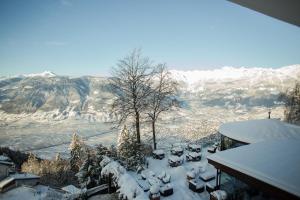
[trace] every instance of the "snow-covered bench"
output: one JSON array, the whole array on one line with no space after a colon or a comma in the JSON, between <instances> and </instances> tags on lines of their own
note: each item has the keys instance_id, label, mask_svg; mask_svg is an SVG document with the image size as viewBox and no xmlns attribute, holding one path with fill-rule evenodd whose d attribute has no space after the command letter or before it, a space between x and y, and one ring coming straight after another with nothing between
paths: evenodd
<instances>
[{"instance_id":1,"label":"snow-covered bench","mask_svg":"<svg viewBox=\"0 0 300 200\"><path fill-rule=\"evenodd\" d=\"M187 148L189 151L196 152L201 152L201 147L202 149L201 145L193 144L188 144Z\"/></svg>"},{"instance_id":2,"label":"snow-covered bench","mask_svg":"<svg viewBox=\"0 0 300 200\"><path fill-rule=\"evenodd\" d=\"M193 190L192 191L200 193L204 191L204 188L205 186L203 182L198 182L195 180L190 180L189 183L189 189Z\"/></svg>"},{"instance_id":3,"label":"snow-covered bench","mask_svg":"<svg viewBox=\"0 0 300 200\"><path fill-rule=\"evenodd\" d=\"M152 153L153 158L157 159L161 159L160 160L164 158L165 156L165 154L163 150L154 150Z\"/></svg>"},{"instance_id":4,"label":"snow-covered bench","mask_svg":"<svg viewBox=\"0 0 300 200\"><path fill-rule=\"evenodd\" d=\"M163 196L168 196L173 194L173 188L172 184L167 184L161 187L160 188L160 194Z\"/></svg>"},{"instance_id":5,"label":"snow-covered bench","mask_svg":"<svg viewBox=\"0 0 300 200\"><path fill-rule=\"evenodd\" d=\"M216 173L213 169L213 171L208 170L206 171L205 172L200 174L200 179L201 179L206 182L210 181L214 179L215 179Z\"/></svg>"},{"instance_id":6,"label":"snow-covered bench","mask_svg":"<svg viewBox=\"0 0 300 200\"><path fill-rule=\"evenodd\" d=\"M189 161L200 161L201 159L201 153L193 152L188 152L188 154L186 156L186 160Z\"/></svg>"},{"instance_id":7,"label":"snow-covered bench","mask_svg":"<svg viewBox=\"0 0 300 200\"><path fill-rule=\"evenodd\" d=\"M171 150L171 154L174 155L179 156L183 155L183 148L178 146L179 147L173 147Z\"/></svg>"},{"instance_id":8,"label":"snow-covered bench","mask_svg":"<svg viewBox=\"0 0 300 200\"><path fill-rule=\"evenodd\" d=\"M168 160L169 165L172 167L176 167L182 164L183 162L182 158L177 156L170 156Z\"/></svg>"}]
</instances>

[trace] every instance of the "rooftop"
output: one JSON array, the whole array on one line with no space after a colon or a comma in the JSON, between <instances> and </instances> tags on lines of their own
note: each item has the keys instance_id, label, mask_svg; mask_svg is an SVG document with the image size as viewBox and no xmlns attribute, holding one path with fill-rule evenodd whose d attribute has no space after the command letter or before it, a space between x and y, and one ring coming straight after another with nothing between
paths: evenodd
<instances>
[{"instance_id":1,"label":"rooftop","mask_svg":"<svg viewBox=\"0 0 300 200\"><path fill-rule=\"evenodd\" d=\"M252 120L233 122L225 123L220 126L219 131L222 135L226 136L232 139L247 143L254 143L268 140L277 139L295 139L300 140L300 126L290 124L274 119L261 119L257 120Z\"/></svg>"},{"instance_id":2,"label":"rooftop","mask_svg":"<svg viewBox=\"0 0 300 200\"><path fill-rule=\"evenodd\" d=\"M249 176L255 179L268 184L274 187L287 192L300 198L300 158L299 154L300 150L300 140L274 140L272 141L268 141L247 145L213 154L208 157L209 162L213 161L214 162L225 166Z\"/></svg>"}]
</instances>

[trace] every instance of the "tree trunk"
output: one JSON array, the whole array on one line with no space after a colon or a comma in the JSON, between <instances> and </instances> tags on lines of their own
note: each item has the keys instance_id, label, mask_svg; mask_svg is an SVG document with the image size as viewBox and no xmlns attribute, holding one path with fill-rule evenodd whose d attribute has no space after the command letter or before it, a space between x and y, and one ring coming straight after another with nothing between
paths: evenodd
<instances>
[{"instance_id":1,"label":"tree trunk","mask_svg":"<svg viewBox=\"0 0 300 200\"><path fill-rule=\"evenodd\" d=\"M135 121L136 125L136 129L137 139L137 143L141 144L139 143L141 143L140 138L140 125L139 116L139 112L136 112L136 123Z\"/></svg>"},{"instance_id":2,"label":"tree trunk","mask_svg":"<svg viewBox=\"0 0 300 200\"><path fill-rule=\"evenodd\" d=\"M153 119L152 124L153 138L153 142L154 150L156 150L156 142L155 129L155 122Z\"/></svg>"}]
</instances>

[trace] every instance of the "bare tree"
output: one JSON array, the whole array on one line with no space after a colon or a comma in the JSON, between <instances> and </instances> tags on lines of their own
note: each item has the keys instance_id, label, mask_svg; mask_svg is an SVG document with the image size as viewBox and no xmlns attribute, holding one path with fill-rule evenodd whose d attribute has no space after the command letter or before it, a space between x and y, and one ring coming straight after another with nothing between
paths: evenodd
<instances>
[{"instance_id":1,"label":"bare tree","mask_svg":"<svg viewBox=\"0 0 300 200\"><path fill-rule=\"evenodd\" d=\"M282 100L285 104L285 113L284 111L285 116L285 120L290 123L294 123L299 124L300 122L300 83L296 83L294 88L292 90L288 91L285 93L280 94L280 100Z\"/></svg>"},{"instance_id":2,"label":"bare tree","mask_svg":"<svg viewBox=\"0 0 300 200\"><path fill-rule=\"evenodd\" d=\"M147 106L146 99L150 95L151 89L151 81L153 74L153 72L150 60L146 57L142 57L140 50L134 50L132 53L123 59L119 60L117 67L113 69L111 83L113 93L116 97L116 98L113 104L113 111L120 117L119 124L124 123L129 117L133 117L135 123L137 142L140 143L140 120L141 112L144 111Z\"/></svg>"},{"instance_id":3,"label":"bare tree","mask_svg":"<svg viewBox=\"0 0 300 200\"><path fill-rule=\"evenodd\" d=\"M152 90L151 94L148 99L149 104L148 107L148 116L150 119L152 124L153 140L153 144L155 150L156 148L156 133L155 128L156 122L160 114L161 113L165 111L169 110L172 105L172 100L171 98L175 93L177 89L177 84L170 76L170 74L167 69L165 65L166 64L161 64L157 66L155 74L153 81L151 85L152 86Z\"/></svg>"}]
</instances>

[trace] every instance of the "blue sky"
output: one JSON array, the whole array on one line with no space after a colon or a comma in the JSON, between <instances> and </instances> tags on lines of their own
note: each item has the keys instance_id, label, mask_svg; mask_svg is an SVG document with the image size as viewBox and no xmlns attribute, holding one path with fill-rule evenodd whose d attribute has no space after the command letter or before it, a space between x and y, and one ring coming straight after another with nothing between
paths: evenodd
<instances>
[{"instance_id":1,"label":"blue sky","mask_svg":"<svg viewBox=\"0 0 300 200\"><path fill-rule=\"evenodd\" d=\"M0 75L10 75L41 72L46 70L65 75L106 75L110 73L110 68L116 64L117 60L123 57L134 48L142 48L144 54L156 62L166 62L170 68L187 70L196 69L208 69L219 68L223 66L268 67L278 68L277 67L300 63L300 28L242 7L224 0L130 0L27 0L0 0Z\"/></svg>"}]
</instances>

